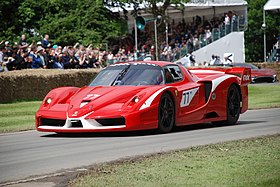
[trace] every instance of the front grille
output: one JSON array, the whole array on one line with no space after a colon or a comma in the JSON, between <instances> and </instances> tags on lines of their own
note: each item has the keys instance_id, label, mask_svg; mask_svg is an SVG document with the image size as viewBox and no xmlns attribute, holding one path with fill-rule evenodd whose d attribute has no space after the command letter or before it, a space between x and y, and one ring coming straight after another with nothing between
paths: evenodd
<instances>
[{"instance_id":1,"label":"front grille","mask_svg":"<svg viewBox=\"0 0 280 187\"><path fill-rule=\"evenodd\" d=\"M255 83L271 82L273 82L274 78L272 77L256 77L254 80Z\"/></svg>"},{"instance_id":2,"label":"front grille","mask_svg":"<svg viewBox=\"0 0 280 187\"><path fill-rule=\"evenodd\" d=\"M121 118L112 118L100 119L96 119L97 122L103 126L118 126L125 125L125 118L123 117L119 117Z\"/></svg>"},{"instance_id":3,"label":"front grille","mask_svg":"<svg viewBox=\"0 0 280 187\"><path fill-rule=\"evenodd\" d=\"M41 126L52 126L61 127L65 125L66 120L55 119L47 118L42 118L40 119L41 121Z\"/></svg>"},{"instance_id":4,"label":"front grille","mask_svg":"<svg viewBox=\"0 0 280 187\"><path fill-rule=\"evenodd\" d=\"M83 127L81 121L79 120L71 120L71 124L70 128L82 128Z\"/></svg>"}]
</instances>

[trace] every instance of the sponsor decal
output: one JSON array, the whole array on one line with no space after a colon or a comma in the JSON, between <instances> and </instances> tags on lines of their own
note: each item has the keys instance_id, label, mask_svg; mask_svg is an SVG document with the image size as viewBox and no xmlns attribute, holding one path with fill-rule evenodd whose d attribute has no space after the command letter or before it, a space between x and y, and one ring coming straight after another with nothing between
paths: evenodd
<instances>
[{"instance_id":1,"label":"sponsor decal","mask_svg":"<svg viewBox=\"0 0 280 187\"><path fill-rule=\"evenodd\" d=\"M199 88L193 88L195 89L191 89L189 90L183 91L181 100L180 105L180 107L184 107L189 106L189 105L191 102L198 89Z\"/></svg>"},{"instance_id":2,"label":"sponsor decal","mask_svg":"<svg viewBox=\"0 0 280 187\"><path fill-rule=\"evenodd\" d=\"M243 81L250 81L250 75L243 75L243 79L242 77Z\"/></svg>"}]
</instances>

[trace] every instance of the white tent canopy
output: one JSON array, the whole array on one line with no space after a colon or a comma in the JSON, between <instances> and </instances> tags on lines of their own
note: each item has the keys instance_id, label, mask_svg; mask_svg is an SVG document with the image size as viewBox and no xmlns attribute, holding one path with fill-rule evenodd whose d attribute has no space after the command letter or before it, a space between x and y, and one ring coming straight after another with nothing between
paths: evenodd
<instances>
[{"instance_id":1,"label":"white tent canopy","mask_svg":"<svg viewBox=\"0 0 280 187\"><path fill-rule=\"evenodd\" d=\"M264 7L265 12L266 11L269 10L273 10L277 11L278 10L279 12L280 8L280 1L278 0L271 0L267 1L267 2Z\"/></svg>"}]
</instances>

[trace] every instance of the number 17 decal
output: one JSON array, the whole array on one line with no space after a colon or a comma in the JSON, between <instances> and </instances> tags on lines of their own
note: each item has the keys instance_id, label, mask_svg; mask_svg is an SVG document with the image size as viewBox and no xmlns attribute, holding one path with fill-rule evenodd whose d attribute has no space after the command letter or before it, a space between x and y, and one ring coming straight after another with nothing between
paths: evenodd
<instances>
[{"instance_id":1,"label":"number 17 decal","mask_svg":"<svg viewBox=\"0 0 280 187\"><path fill-rule=\"evenodd\" d=\"M183 91L182 95L181 104L180 102L180 107L182 107L189 106L189 105L191 102L198 89L199 88L194 88L194 89Z\"/></svg>"}]
</instances>

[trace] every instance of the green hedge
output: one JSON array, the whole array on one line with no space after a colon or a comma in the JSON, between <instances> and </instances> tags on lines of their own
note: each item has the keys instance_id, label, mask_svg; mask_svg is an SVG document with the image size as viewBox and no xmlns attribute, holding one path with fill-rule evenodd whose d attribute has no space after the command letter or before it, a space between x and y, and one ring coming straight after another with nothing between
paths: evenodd
<instances>
[{"instance_id":1,"label":"green hedge","mask_svg":"<svg viewBox=\"0 0 280 187\"><path fill-rule=\"evenodd\" d=\"M0 73L0 102L9 102L19 100L42 100L47 93L52 89L57 87L66 86L70 86L81 87L85 85L89 84L99 71L98 69L61 70L29 69L25 70L6 72Z\"/></svg>"},{"instance_id":2,"label":"green hedge","mask_svg":"<svg viewBox=\"0 0 280 187\"><path fill-rule=\"evenodd\" d=\"M25 70L6 72L0 73L0 102L9 102L19 100L42 100L47 93L52 89L57 87L66 86L72 86L81 87L85 85L89 84L99 71L99 69L60 70L30 69L29 70ZM263 68L271 68L276 70L279 80L280 78L280 63L252 63Z\"/></svg>"}]
</instances>

